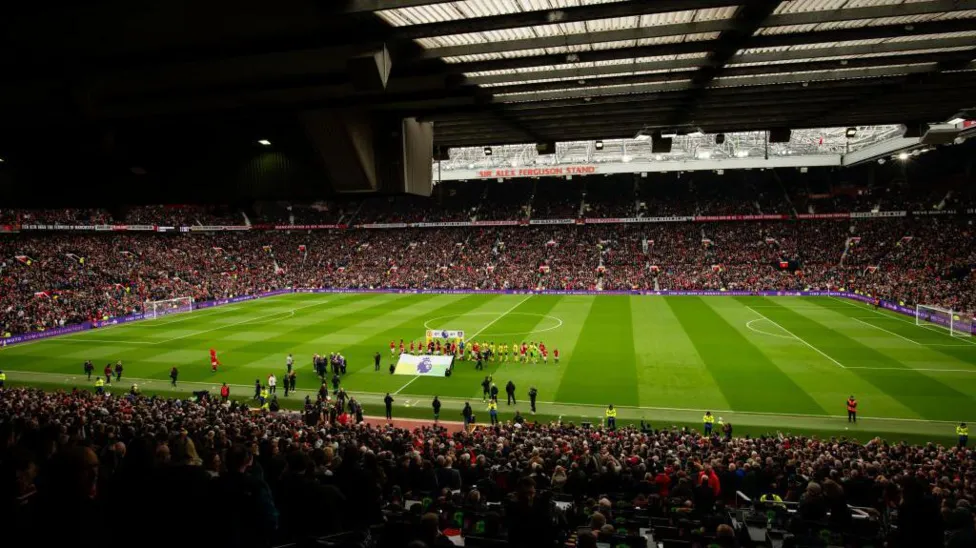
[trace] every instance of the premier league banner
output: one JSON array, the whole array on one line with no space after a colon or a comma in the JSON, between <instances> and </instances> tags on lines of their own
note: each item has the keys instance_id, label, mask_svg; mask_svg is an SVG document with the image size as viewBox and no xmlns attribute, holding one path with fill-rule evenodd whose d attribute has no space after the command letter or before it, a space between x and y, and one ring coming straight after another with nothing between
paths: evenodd
<instances>
[{"instance_id":1,"label":"premier league banner","mask_svg":"<svg viewBox=\"0 0 976 548\"><path fill-rule=\"evenodd\" d=\"M445 377L452 366L453 360L453 356L418 355L402 354L395 368L395 374L400 375L423 376Z\"/></svg>"}]
</instances>

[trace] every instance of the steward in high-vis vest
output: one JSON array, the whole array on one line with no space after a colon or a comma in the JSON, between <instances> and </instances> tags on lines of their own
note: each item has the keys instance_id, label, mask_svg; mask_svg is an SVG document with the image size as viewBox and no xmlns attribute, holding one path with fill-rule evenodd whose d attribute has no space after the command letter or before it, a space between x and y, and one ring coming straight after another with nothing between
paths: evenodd
<instances>
[{"instance_id":1,"label":"steward in high-vis vest","mask_svg":"<svg viewBox=\"0 0 976 548\"><path fill-rule=\"evenodd\" d=\"M617 415L617 411L612 404L608 406L605 412L606 421L606 425L607 429L614 430L615 428L615 420Z\"/></svg>"},{"instance_id":2,"label":"steward in high-vis vest","mask_svg":"<svg viewBox=\"0 0 976 548\"><path fill-rule=\"evenodd\" d=\"M5 385L6 375L3 371L0 371L0 389L4 388Z\"/></svg>"},{"instance_id":3,"label":"steward in high-vis vest","mask_svg":"<svg viewBox=\"0 0 976 548\"><path fill-rule=\"evenodd\" d=\"M848 423L856 423L857 405L857 401L852 394L847 401Z\"/></svg>"},{"instance_id":4,"label":"steward in high-vis vest","mask_svg":"<svg viewBox=\"0 0 976 548\"><path fill-rule=\"evenodd\" d=\"M956 433L958 437L958 446L961 448L966 448L968 441L968 429L967 424L963 422L963 423L956 427Z\"/></svg>"},{"instance_id":5,"label":"steward in high-vis vest","mask_svg":"<svg viewBox=\"0 0 976 548\"><path fill-rule=\"evenodd\" d=\"M707 436L711 434L715 420L715 417L709 412L711 411L707 411L703 417L704 433Z\"/></svg>"},{"instance_id":6,"label":"steward in high-vis vest","mask_svg":"<svg viewBox=\"0 0 976 548\"><path fill-rule=\"evenodd\" d=\"M100 395L104 394L105 381L102 377L98 377L95 382L95 392Z\"/></svg>"}]
</instances>

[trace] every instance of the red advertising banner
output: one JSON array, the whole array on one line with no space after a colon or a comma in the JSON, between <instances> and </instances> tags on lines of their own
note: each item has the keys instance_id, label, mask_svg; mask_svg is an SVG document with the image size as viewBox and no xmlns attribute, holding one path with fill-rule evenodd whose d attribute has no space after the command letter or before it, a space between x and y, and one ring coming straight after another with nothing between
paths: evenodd
<instances>
[{"instance_id":1,"label":"red advertising banner","mask_svg":"<svg viewBox=\"0 0 976 548\"><path fill-rule=\"evenodd\" d=\"M320 230L339 229L346 228L346 225L334 224L327 224L323 225L256 225L252 228L259 229L290 230Z\"/></svg>"}]
</instances>

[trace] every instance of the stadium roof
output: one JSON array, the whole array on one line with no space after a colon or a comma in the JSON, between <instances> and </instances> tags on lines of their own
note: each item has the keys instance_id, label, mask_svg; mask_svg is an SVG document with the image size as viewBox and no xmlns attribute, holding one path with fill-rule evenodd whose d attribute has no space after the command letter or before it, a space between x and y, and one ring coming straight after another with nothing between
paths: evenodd
<instances>
[{"instance_id":1,"label":"stadium roof","mask_svg":"<svg viewBox=\"0 0 976 548\"><path fill-rule=\"evenodd\" d=\"M868 127L944 121L976 105L976 0L284 0L277 2L215 0L189 22L182 3L151 0L136 3L108 0L79 4L18 4L2 17L0 112L6 131L0 133L0 152L15 148L29 130L41 141L67 127L103 132L127 127L174 142L174 135L194 133L193 124L233 119L235 128L302 120L286 127L297 140L309 139L306 112L327 108L434 121L434 144L444 148L472 146L629 139L642 129L715 134L776 129ZM378 87L363 70L363 61L388 51L391 69L387 83ZM285 142L277 133L256 127L246 138ZM119 132L112 146L136 145L137 139ZM159 142L142 148L159 151Z\"/></svg>"},{"instance_id":2,"label":"stadium roof","mask_svg":"<svg viewBox=\"0 0 976 548\"><path fill-rule=\"evenodd\" d=\"M957 109L970 106L976 75L976 1L900 0L473 0L450 2L407 2L410 6L377 12L402 37L409 37L424 48L422 59L440 59L447 65L439 70L464 76L463 85L481 88L474 105L435 106L427 110L436 122L436 140L448 146L630 137L643 128L692 127L710 132L788 127L844 126L943 120Z\"/></svg>"}]
</instances>

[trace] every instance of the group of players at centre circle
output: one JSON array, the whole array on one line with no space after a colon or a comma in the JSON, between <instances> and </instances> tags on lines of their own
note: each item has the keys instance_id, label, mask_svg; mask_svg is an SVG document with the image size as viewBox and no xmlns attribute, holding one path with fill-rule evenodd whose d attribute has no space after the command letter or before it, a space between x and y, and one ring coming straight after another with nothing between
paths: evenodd
<instances>
[{"instance_id":1,"label":"group of players at centre circle","mask_svg":"<svg viewBox=\"0 0 976 548\"><path fill-rule=\"evenodd\" d=\"M395 340L390 340L390 353L392 358L400 354L420 354L453 356L457 359L475 361L479 360L508 362L513 361L525 363L548 363L550 351L543 342L514 343L510 346L506 344L496 344L492 342L470 342L463 340L442 341L441 339L431 339L425 343L411 340L407 343L401 338L398 345ZM555 363L559 362L559 350L554 348L551 353Z\"/></svg>"}]
</instances>

